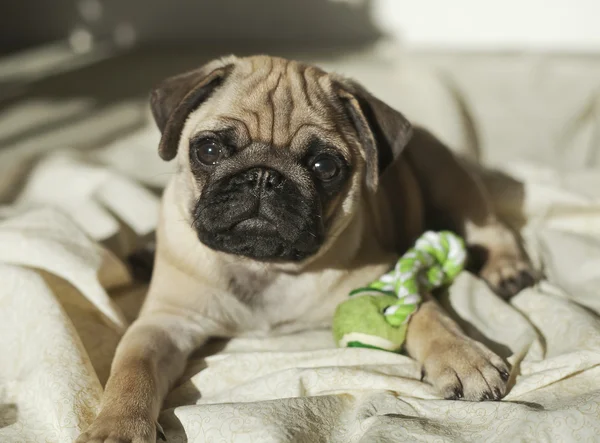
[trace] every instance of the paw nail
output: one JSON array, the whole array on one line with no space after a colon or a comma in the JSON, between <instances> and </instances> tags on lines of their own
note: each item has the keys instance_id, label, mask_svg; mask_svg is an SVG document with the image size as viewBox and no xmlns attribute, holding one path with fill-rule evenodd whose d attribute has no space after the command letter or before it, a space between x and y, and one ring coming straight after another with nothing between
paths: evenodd
<instances>
[{"instance_id":1,"label":"paw nail","mask_svg":"<svg viewBox=\"0 0 600 443\"><path fill-rule=\"evenodd\" d=\"M456 388L454 391L454 398L457 399L462 399L464 395L462 389L463 388Z\"/></svg>"},{"instance_id":2,"label":"paw nail","mask_svg":"<svg viewBox=\"0 0 600 443\"><path fill-rule=\"evenodd\" d=\"M492 398L491 394L490 392L486 392L481 396L480 400L482 401L491 400Z\"/></svg>"},{"instance_id":3,"label":"paw nail","mask_svg":"<svg viewBox=\"0 0 600 443\"><path fill-rule=\"evenodd\" d=\"M499 389L500 388L494 388L494 400L500 400L501 398L501 393Z\"/></svg>"}]
</instances>

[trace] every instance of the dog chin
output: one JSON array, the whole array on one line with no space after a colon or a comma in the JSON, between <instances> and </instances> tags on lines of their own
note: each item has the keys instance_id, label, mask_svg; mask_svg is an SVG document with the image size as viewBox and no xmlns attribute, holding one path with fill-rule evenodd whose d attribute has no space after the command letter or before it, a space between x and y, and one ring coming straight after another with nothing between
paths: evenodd
<instances>
[{"instance_id":1,"label":"dog chin","mask_svg":"<svg viewBox=\"0 0 600 443\"><path fill-rule=\"evenodd\" d=\"M201 242L210 248L214 250L259 261L270 262L299 262L308 258L317 252L318 248L311 250L299 249L287 243L281 239L270 235L247 235L239 233L204 234L199 231L198 236Z\"/></svg>"},{"instance_id":2,"label":"dog chin","mask_svg":"<svg viewBox=\"0 0 600 443\"><path fill-rule=\"evenodd\" d=\"M197 232L200 241L211 249L230 254L249 258L254 260L268 262L300 262L315 254L319 250L320 242L310 241L300 241L291 243L282 238L279 234L276 226L269 221L256 218L252 218L241 221L225 232L210 232L199 228Z\"/></svg>"}]
</instances>

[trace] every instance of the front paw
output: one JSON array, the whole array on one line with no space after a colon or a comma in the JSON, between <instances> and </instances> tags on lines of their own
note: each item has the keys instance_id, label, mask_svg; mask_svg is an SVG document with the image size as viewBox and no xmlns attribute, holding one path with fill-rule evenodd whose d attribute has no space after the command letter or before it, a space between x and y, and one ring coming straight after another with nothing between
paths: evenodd
<instances>
[{"instance_id":1,"label":"front paw","mask_svg":"<svg viewBox=\"0 0 600 443\"><path fill-rule=\"evenodd\" d=\"M128 415L106 414L101 412L88 429L76 439L76 443L155 443L157 434L162 440L166 440L159 425L150 418L142 415Z\"/></svg>"},{"instance_id":2,"label":"front paw","mask_svg":"<svg viewBox=\"0 0 600 443\"><path fill-rule=\"evenodd\" d=\"M488 349L484 345L465 336L457 337L434 344L423 364L424 378L438 389L445 399L476 401L491 400L499 400L506 394L506 385L509 378L509 369L502 359Z\"/></svg>"},{"instance_id":3,"label":"front paw","mask_svg":"<svg viewBox=\"0 0 600 443\"><path fill-rule=\"evenodd\" d=\"M534 285L537 280L537 275L529 262L523 257L511 255L502 255L497 257L491 256L480 272L480 276L485 280L492 290L503 298L507 299L515 295L523 289Z\"/></svg>"}]
</instances>

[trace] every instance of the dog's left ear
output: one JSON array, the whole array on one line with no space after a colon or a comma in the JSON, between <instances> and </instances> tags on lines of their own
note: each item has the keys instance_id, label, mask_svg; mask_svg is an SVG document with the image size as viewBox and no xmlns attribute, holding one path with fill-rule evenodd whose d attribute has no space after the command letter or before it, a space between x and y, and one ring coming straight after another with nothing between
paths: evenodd
<instances>
[{"instance_id":1,"label":"dog's left ear","mask_svg":"<svg viewBox=\"0 0 600 443\"><path fill-rule=\"evenodd\" d=\"M233 66L233 58L215 60L198 69L168 78L155 87L151 93L150 102L152 113L155 121L162 134L159 146L159 156L167 162L176 156L182 130L188 115L208 99L215 89L221 85Z\"/></svg>"},{"instance_id":2,"label":"dog's left ear","mask_svg":"<svg viewBox=\"0 0 600 443\"><path fill-rule=\"evenodd\" d=\"M336 85L338 94L342 101L346 111L358 133L360 141L363 147L366 164L366 177L368 189L376 190L380 176L384 171L400 154L409 141L412 135L412 127L410 123L402 114L375 97L359 84L351 80L338 78L334 83Z\"/></svg>"}]
</instances>

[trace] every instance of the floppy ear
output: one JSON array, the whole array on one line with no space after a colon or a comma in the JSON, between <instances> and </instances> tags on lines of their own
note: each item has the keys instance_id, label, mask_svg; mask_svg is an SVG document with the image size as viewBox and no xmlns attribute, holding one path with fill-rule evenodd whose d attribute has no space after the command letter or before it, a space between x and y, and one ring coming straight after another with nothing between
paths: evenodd
<instances>
[{"instance_id":1,"label":"floppy ear","mask_svg":"<svg viewBox=\"0 0 600 443\"><path fill-rule=\"evenodd\" d=\"M162 134L159 146L159 154L162 159L168 161L176 156L182 130L188 115L206 101L218 86L222 84L226 76L232 70L232 63L227 64L222 60L215 60L200 68L192 71L168 78L155 87L151 93L150 100L152 114L157 125Z\"/></svg>"},{"instance_id":2,"label":"floppy ear","mask_svg":"<svg viewBox=\"0 0 600 443\"><path fill-rule=\"evenodd\" d=\"M360 85L353 81L345 79L337 80L339 95L349 116L357 131L365 154L367 187L372 190L377 190L379 177L384 171L400 154L409 141L412 134L412 128L410 123L402 114L375 97Z\"/></svg>"}]
</instances>

